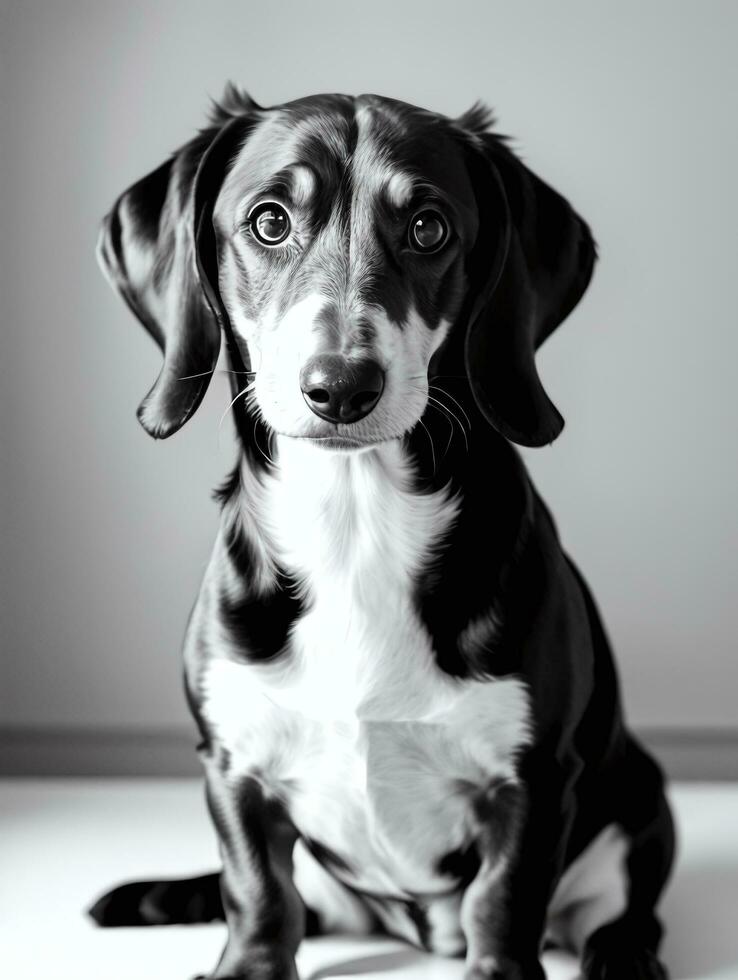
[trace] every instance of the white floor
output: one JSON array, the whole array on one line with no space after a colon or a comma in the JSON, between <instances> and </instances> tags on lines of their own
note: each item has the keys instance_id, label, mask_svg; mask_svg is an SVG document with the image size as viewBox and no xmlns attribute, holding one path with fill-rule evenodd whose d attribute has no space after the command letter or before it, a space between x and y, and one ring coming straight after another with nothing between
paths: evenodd
<instances>
[{"instance_id":1,"label":"white floor","mask_svg":"<svg viewBox=\"0 0 738 980\"><path fill-rule=\"evenodd\" d=\"M0 782L0 937L3 965L0 975L17 980L185 980L213 966L224 938L224 926L100 930L87 920L82 911L102 890L126 878L164 875L176 876L215 869L218 862L199 783L191 780L8 780ZM680 785L672 792L681 832L681 856L678 872L662 909L669 929L664 954L675 980L738 980L738 787L722 784ZM400 980L462 980L463 963L426 956L394 941L335 939L305 941L298 957L303 980L365 976L375 980L390 977ZM548 980L573 980L577 968L567 957L547 954Z\"/></svg>"}]
</instances>

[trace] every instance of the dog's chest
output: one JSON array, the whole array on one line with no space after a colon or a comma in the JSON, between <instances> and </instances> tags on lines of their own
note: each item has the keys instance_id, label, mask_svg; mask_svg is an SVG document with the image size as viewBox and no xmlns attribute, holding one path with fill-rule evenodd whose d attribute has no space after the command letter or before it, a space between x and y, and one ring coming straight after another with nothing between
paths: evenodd
<instances>
[{"instance_id":1,"label":"dog's chest","mask_svg":"<svg viewBox=\"0 0 738 980\"><path fill-rule=\"evenodd\" d=\"M298 699L295 687L286 688L254 673L254 668L223 660L212 663L206 679L208 720L230 753L232 776L256 775L267 792L283 801L299 833L340 859L332 869L356 888L387 895L426 894L447 890L451 884L438 867L445 856L464 848L471 840L470 808L473 798L494 779L514 776L513 755L528 738L528 703L523 683L510 678L490 683L460 683L436 677L429 683L408 670L401 682L409 688L422 686L427 710L422 712L419 697L407 697L417 717L404 716L396 692L386 692L398 716L363 718L361 708L351 717L317 717L316 702L306 702L304 711L287 705ZM331 677L323 674L310 677L303 690L331 689ZM321 702L339 707L331 694Z\"/></svg>"},{"instance_id":2,"label":"dog's chest","mask_svg":"<svg viewBox=\"0 0 738 980\"><path fill-rule=\"evenodd\" d=\"M428 893L449 887L437 867L443 856L465 845L469 838L468 813L471 797L493 778L513 775L513 752L527 739L527 697L522 683L513 679L488 682L457 681L437 668L430 639L413 606L415 582L454 520L457 506L443 493L419 497L407 490L402 459L374 460L361 457L345 460L303 482L301 499L291 491L295 474L285 473L264 505L281 560L305 589L306 611L294 626L286 648L276 660L263 666L215 659L205 676L205 714L218 736L230 750L234 772L256 774L268 790L284 800L299 833L339 856L338 872L357 887L386 894Z\"/></svg>"}]
</instances>

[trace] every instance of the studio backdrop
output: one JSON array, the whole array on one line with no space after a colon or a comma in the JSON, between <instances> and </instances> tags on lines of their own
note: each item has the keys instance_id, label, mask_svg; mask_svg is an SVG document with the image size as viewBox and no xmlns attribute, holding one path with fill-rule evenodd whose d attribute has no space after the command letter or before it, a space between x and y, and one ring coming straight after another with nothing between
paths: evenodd
<instances>
[{"instance_id":1,"label":"studio backdrop","mask_svg":"<svg viewBox=\"0 0 738 980\"><path fill-rule=\"evenodd\" d=\"M703 768L735 766L737 685L738 475L735 378L738 344L735 308L738 147L737 5L729 2L511 3L479 2L278 2L6 3L0 4L0 254L2 337L2 676L0 713L4 771L197 771L180 680L180 641L215 533L218 511L209 496L234 459L226 375L218 375L196 417L169 442L152 442L135 420L134 410L159 369L160 353L102 278L93 258L99 222L117 195L190 137L230 78L265 105L321 91L377 92L457 116L480 97L495 109L499 127L530 167L564 194L592 226L601 256L589 293L539 355L539 372L568 423L556 445L523 453L539 489L554 511L562 538L593 586L616 649L631 722L666 752L699 753Z\"/></svg>"}]
</instances>

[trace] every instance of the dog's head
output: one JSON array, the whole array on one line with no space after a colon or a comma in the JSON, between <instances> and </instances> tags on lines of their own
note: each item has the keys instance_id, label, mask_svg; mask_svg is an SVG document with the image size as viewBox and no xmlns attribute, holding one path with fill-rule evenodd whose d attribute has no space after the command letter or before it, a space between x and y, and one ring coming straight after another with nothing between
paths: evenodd
<instances>
[{"instance_id":1,"label":"dog's head","mask_svg":"<svg viewBox=\"0 0 738 980\"><path fill-rule=\"evenodd\" d=\"M596 252L589 229L564 199L528 170L500 138L488 132L490 115L477 107L455 120L382 97L315 96L265 110L231 89L208 127L161 167L126 191L105 219L99 252L106 274L165 352L161 373L138 411L146 431L162 439L179 429L198 406L215 366L224 329L237 364L254 372L240 376L246 411L256 411L274 431L334 449L360 448L403 436L417 424L427 407L429 374L465 373L482 414L507 438L525 445L542 445L556 438L564 422L543 389L535 368L534 351L576 305L589 282Z\"/></svg>"}]
</instances>

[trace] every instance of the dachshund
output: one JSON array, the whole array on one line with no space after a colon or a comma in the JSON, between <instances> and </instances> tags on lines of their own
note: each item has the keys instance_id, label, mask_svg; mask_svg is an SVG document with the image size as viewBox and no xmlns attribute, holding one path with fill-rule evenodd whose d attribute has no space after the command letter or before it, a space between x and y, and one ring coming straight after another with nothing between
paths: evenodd
<instances>
[{"instance_id":1,"label":"dachshund","mask_svg":"<svg viewBox=\"0 0 738 980\"><path fill-rule=\"evenodd\" d=\"M522 164L481 103L454 119L380 96L318 95L265 109L230 85L204 130L120 197L104 221L98 254L106 276L163 351L163 367L137 414L150 436L167 439L195 413L215 370L222 337L227 349L240 458L218 496L222 510L220 530L187 630L184 658L187 699L200 733L208 803L222 855L222 871L197 878L124 884L99 899L90 912L103 926L226 920L229 937L212 978L296 980L295 952L304 934L386 932L441 955L466 956L466 980L544 980L540 953L549 942L575 951L585 980L665 980L658 952L662 931L655 909L673 861L674 833L661 770L626 727L612 654L595 603L512 444L539 447L555 441L564 423L536 373L535 351L578 304L592 276L597 251L589 228L567 201Z\"/></svg>"}]
</instances>

